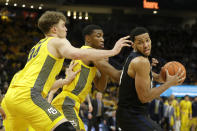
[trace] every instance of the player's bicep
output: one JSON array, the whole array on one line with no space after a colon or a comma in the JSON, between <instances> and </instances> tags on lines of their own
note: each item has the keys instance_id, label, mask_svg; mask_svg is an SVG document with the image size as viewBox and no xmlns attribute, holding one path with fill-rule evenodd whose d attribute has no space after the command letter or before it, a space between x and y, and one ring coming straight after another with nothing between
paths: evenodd
<instances>
[{"instance_id":1,"label":"player's bicep","mask_svg":"<svg viewBox=\"0 0 197 131\"><path fill-rule=\"evenodd\" d=\"M79 49L72 46L68 40L66 39L61 39L58 43L56 47L57 50L62 57L70 59L78 59L79 56L78 51Z\"/></svg>"},{"instance_id":2,"label":"player's bicep","mask_svg":"<svg viewBox=\"0 0 197 131\"><path fill-rule=\"evenodd\" d=\"M150 69L150 65L149 61L143 61L145 62L140 62L136 64L135 65L135 86L138 96L138 97L142 103L147 102L148 96L149 96L150 88L150 75L149 77Z\"/></svg>"}]
</instances>

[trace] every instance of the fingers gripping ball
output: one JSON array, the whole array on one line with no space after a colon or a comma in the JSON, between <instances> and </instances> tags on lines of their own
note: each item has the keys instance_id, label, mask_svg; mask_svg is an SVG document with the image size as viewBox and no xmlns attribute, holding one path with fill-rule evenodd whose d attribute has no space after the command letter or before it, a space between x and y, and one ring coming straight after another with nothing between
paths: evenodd
<instances>
[{"instance_id":1,"label":"fingers gripping ball","mask_svg":"<svg viewBox=\"0 0 197 131\"><path fill-rule=\"evenodd\" d=\"M166 68L168 71L170 76L171 75L175 75L178 71L180 67L181 69L181 74L183 70L184 72L184 73L182 77L186 78L186 70L184 66L185 65L183 65L180 63L176 61L172 61L167 63L162 67L162 68L160 72L162 77L165 82L166 80ZM185 79L182 80L182 81L183 82Z\"/></svg>"}]
</instances>

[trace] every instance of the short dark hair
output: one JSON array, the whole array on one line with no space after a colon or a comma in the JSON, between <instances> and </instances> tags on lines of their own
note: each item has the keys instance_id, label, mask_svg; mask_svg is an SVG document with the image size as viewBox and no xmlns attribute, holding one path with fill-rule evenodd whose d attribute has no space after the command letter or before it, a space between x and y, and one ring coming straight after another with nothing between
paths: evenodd
<instances>
[{"instance_id":1,"label":"short dark hair","mask_svg":"<svg viewBox=\"0 0 197 131\"><path fill-rule=\"evenodd\" d=\"M97 25L91 24L92 25L88 25L83 29L82 34L84 38L86 35L91 35L95 29L96 31L97 29L102 30L102 28L101 27Z\"/></svg>"},{"instance_id":2,"label":"short dark hair","mask_svg":"<svg viewBox=\"0 0 197 131\"><path fill-rule=\"evenodd\" d=\"M50 29L53 25L58 24L59 21L62 20L66 22L66 18L62 12L54 11L46 11L46 12L42 14L38 21L38 27L44 34L48 33Z\"/></svg>"},{"instance_id":3,"label":"short dark hair","mask_svg":"<svg viewBox=\"0 0 197 131\"><path fill-rule=\"evenodd\" d=\"M135 37L136 36L146 33L149 33L147 29L143 27L137 27L133 29L130 34L130 38L134 43Z\"/></svg>"}]
</instances>

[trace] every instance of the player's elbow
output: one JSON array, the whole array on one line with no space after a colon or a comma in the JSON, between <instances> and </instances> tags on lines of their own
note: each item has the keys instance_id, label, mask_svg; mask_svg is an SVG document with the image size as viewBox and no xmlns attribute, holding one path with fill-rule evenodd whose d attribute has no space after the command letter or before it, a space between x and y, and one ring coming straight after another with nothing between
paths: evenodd
<instances>
[{"instance_id":1,"label":"player's elbow","mask_svg":"<svg viewBox=\"0 0 197 131\"><path fill-rule=\"evenodd\" d=\"M144 99L140 99L140 102L144 104L145 103L146 103L148 102Z\"/></svg>"},{"instance_id":2,"label":"player's elbow","mask_svg":"<svg viewBox=\"0 0 197 131\"><path fill-rule=\"evenodd\" d=\"M118 71L115 79L115 82L118 83L120 82L121 71Z\"/></svg>"},{"instance_id":3,"label":"player's elbow","mask_svg":"<svg viewBox=\"0 0 197 131\"><path fill-rule=\"evenodd\" d=\"M120 81L121 71L117 71L114 76L111 76L114 83L119 83Z\"/></svg>"},{"instance_id":4,"label":"player's elbow","mask_svg":"<svg viewBox=\"0 0 197 131\"><path fill-rule=\"evenodd\" d=\"M94 86L96 87L98 91L103 92L104 92L106 86L101 85L98 84Z\"/></svg>"},{"instance_id":5,"label":"player's elbow","mask_svg":"<svg viewBox=\"0 0 197 131\"><path fill-rule=\"evenodd\" d=\"M117 77L113 79L114 84L115 83L119 83L120 79L120 77Z\"/></svg>"},{"instance_id":6,"label":"player's elbow","mask_svg":"<svg viewBox=\"0 0 197 131\"><path fill-rule=\"evenodd\" d=\"M140 97L139 98L140 102L144 104L145 103L149 102L149 99L146 97L142 97L144 96Z\"/></svg>"},{"instance_id":7,"label":"player's elbow","mask_svg":"<svg viewBox=\"0 0 197 131\"><path fill-rule=\"evenodd\" d=\"M101 86L96 88L101 92L104 92L105 88L106 87Z\"/></svg>"}]
</instances>

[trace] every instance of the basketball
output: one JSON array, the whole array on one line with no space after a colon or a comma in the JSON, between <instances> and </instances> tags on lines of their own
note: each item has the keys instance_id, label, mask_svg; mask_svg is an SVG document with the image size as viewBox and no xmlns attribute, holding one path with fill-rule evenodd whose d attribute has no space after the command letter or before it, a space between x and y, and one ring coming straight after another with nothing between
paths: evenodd
<instances>
[{"instance_id":1,"label":"basketball","mask_svg":"<svg viewBox=\"0 0 197 131\"><path fill-rule=\"evenodd\" d=\"M161 72L161 75L164 81L166 81L166 71L165 70L167 69L170 75L175 75L178 71L179 68L181 68L181 72L184 71L184 73L183 77L187 78L186 77L186 70L184 66L184 64L183 66L180 62L174 61L173 61L166 63L162 68L160 74ZM185 80L184 78L182 82Z\"/></svg>"}]
</instances>

